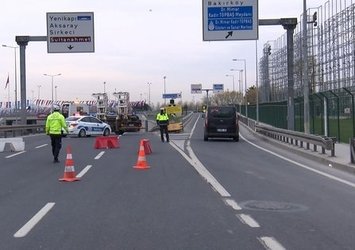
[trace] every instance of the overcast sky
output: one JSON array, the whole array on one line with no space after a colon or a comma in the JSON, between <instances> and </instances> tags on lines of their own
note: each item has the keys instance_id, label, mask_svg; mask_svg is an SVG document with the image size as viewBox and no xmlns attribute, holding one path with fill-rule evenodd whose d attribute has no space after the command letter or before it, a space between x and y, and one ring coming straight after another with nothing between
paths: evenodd
<instances>
[{"instance_id":1,"label":"overcast sky","mask_svg":"<svg viewBox=\"0 0 355 250\"><path fill-rule=\"evenodd\" d=\"M115 91L126 91L130 93L131 101L148 100L149 87L147 83L151 82L150 95L152 103L163 102L164 81L162 77L166 76L166 93L182 93L182 100L200 100L203 95L190 95L191 84L202 84L203 88L211 88L214 83L224 84L225 89L232 90L232 78L225 75L234 73L229 69L243 69L243 62L232 62L233 58L246 59L248 87L255 84L256 45L255 41L220 41L206 42L202 40L202 0L63 0L59 1L47 0L14 0L2 2L0 21L0 43L11 46L16 46L15 35L46 36L46 12L94 12L95 36L95 53L59 54L47 54L47 42L30 42L26 49L27 99L37 99L39 93L41 99L51 100L51 78L42 74L62 74L54 79L54 84L57 88L58 100L93 100L92 93L103 92L105 87L110 99L115 99L111 94ZM303 0L259 0L259 19L295 17L299 19L303 9ZM10 97L14 101L14 49L0 47L0 101L7 101L9 91L4 88L8 73L10 76ZM260 57L263 44L267 41L276 39L286 32L279 26L261 26L259 30L258 53ZM317 7L323 4L325 0L307 0L307 7ZM238 89L238 76L235 72L235 88ZM20 84L18 79L18 91Z\"/></svg>"}]
</instances>

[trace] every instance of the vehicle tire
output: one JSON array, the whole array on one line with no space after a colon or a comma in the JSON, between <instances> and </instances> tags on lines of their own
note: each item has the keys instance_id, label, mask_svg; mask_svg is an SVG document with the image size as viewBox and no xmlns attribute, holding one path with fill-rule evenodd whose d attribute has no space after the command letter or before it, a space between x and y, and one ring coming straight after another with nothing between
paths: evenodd
<instances>
[{"instance_id":1,"label":"vehicle tire","mask_svg":"<svg viewBox=\"0 0 355 250\"><path fill-rule=\"evenodd\" d=\"M81 129L78 135L78 137L86 137L86 130L85 129Z\"/></svg>"},{"instance_id":2,"label":"vehicle tire","mask_svg":"<svg viewBox=\"0 0 355 250\"><path fill-rule=\"evenodd\" d=\"M110 130L107 128L105 128L104 131L103 136L108 136L110 134Z\"/></svg>"},{"instance_id":3,"label":"vehicle tire","mask_svg":"<svg viewBox=\"0 0 355 250\"><path fill-rule=\"evenodd\" d=\"M239 140L239 134L238 136L236 136L232 139L236 142L240 141Z\"/></svg>"},{"instance_id":4,"label":"vehicle tire","mask_svg":"<svg viewBox=\"0 0 355 250\"><path fill-rule=\"evenodd\" d=\"M208 141L208 137L207 134L204 134L204 141Z\"/></svg>"}]
</instances>

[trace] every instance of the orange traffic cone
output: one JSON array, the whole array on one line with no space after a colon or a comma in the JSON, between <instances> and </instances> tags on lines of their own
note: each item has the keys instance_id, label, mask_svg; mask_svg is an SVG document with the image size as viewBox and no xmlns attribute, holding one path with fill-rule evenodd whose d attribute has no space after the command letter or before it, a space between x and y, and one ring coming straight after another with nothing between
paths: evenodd
<instances>
[{"instance_id":1,"label":"orange traffic cone","mask_svg":"<svg viewBox=\"0 0 355 250\"><path fill-rule=\"evenodd\" d=\"M147 163L145 155L145 151L144 146L142 141L141 141L138 155L138 159L136 165L132 167L136 169L148 169L151 167L147 165Z\"/></svg>"},{"instance_id":2,"label":"orange traffic cone","mask_svg":"<svg viewBox=\"0 0 355 250\"><path fill-rule=\"evenodd\" d=\"M59 181L64 181L71 182L80 180L80 178L77 178L76 175L74 168L74 162L72 158L71 147L69 146L67 146L67 153L65 165L64 174L63 178L60 178Z\"/></svg>"}]
</instances>

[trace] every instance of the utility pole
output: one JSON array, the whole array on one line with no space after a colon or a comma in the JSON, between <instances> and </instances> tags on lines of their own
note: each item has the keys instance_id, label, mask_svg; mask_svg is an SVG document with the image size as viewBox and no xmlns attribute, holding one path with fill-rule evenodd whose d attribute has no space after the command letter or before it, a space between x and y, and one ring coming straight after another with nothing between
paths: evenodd
<instances>
[{"instance_id":1,"label":"utility pole","mask_svg":"<svg viewBox=\"0 0 355 250\"><path fill-rule=\"evenodd\" d=\"M303 60L303 78L304 98L304 132L307 134L311 133L310 132L310 127L309 106L309 89L308 68L308 51L307 30L307 13L306 0L303 0L303 18L302 22L303 26L303 30L302 34L303 38L302 40L303 44L302 49L303 49L302 54Z\"/></svg>"}]
</instances>

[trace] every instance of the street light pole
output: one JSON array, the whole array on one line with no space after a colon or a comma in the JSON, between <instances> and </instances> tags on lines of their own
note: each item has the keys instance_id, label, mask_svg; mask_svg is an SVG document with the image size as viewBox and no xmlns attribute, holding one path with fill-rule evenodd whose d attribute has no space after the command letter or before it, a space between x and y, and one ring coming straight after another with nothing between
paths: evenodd
<instances>
[{"instance_id":1,"label":"street light pole","mask_svg":"<svg viewBox=\"0 0 355 250\"><path fill-rule=\"evenodd\" d=\"M245 105L246 105L245 107L246 117L248 117L248 110L247 106L248 108L247 92L247 80L246 65L246 59L231 59L234 61L242 61L244 64L244 72L245 76L244 74L245 88Z\"/></svg>"},{"instance_id":2,"label":"street light pole","mask_svg":"<svg viewBox=\"0 0 355 250\"><path fill-rule=\"evenodd\" d=\"M164 81L164 105L166 105L166 101L165 97L166 91L166 76L163 77Z\"/></svg>"},{"instance_id":3,"label":"street light pole","mask_svg":"<svg viewBox=\"0 0 355 250\"><path fill-rule=\"evenodd\" d=\"M242 79L241 74L243 73L243 69L229 69L232 71L238 71L239 75L238 76L238 91L240 92L237 92L237 97L239 104L239 112L241 112L241 101L243 96L242 91L243 93L242 89L241 80Z\"/></svg>"},{"instance_id":4,"label":"street light pole","mask_svg":"<svg viewBox=\"0 0 355 250\"><path fill-rule=\"evenodd\" d=\"M53 113L53 109L54 95L54 91L53 84L54 78L55 76L59 76L62 74L60 73L55 75L44 74L44 76L48 76L51 77L51 110Z\"/></svg>"},{"instance_id":5,"label":"street light pole","mask_svg":"<svg viewBox=\"0 0 355 250\"><path fill-rule=\"evenodd\" d=\"M55 100L57 103L57 88L58 86L56 84L55 89Z\"/></svg>"},{"instance_id":6,"label":"street light pole","mask_svg":"<svg viewBox=\"0 0 355 250\"><path fill-rule=\"evenodd\" d=\"M147 83L148 85L148 105L150 108L150 85L153 83L149 82Z\"/></svg>"},{"instance_id":7,"label":"street light pole","mask_svg":"<svg viewBox=\"0 0 355 250\"><path fill-rule=\"evenodd\" d=\"M235 71L239 72L238 82L239 92L240 90L240 72L244 72L243 71L242 69L230 69L230 71ZM234 89L233 90L234 92Z\"/></svg>"},{"instance_id":8,"label":"street light pole","mask_svg":"<svg viewBox=\"0 0 355 250\"><path fill-rule=\"evenodd\" d=\"M41 85L37 85L38 89L38 98L37 98L39 102L40 96L40 91Z\"/></svg>"},{"instance_id":9,"label":"street light pole","mask_svg":"<svg viewBox=\"0 0 355 250\"><path fill-rule=\"evenodd\" d=\"M232 77L233 83L233 93L235 90L235 80L233 79L235 79L234 76L235 75L232 75L226 74L226 77Z\"/></svg>"},{"instance_id":10,"label":"street light pole","mask_svg":"<svg viewBox=\"0 0 355 250\"><path fill-rule=\"evenodd\" d=\"M14 89L15 95L15 110L19 109L18 108L17 97L17 55L16 51L19 47L10 46L6 45L2 45L2 47L10 48L14 49L14 53L15 59L14 57L15 69L14 67L15 73L15 78L14 76L15 82L15 91Z\"/></svg>"}]
</instances>

